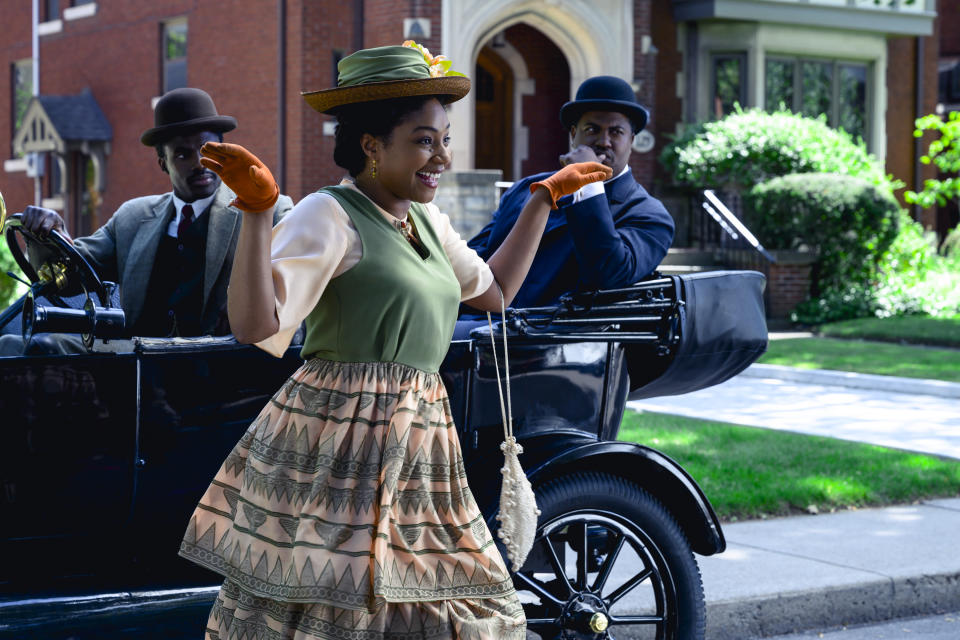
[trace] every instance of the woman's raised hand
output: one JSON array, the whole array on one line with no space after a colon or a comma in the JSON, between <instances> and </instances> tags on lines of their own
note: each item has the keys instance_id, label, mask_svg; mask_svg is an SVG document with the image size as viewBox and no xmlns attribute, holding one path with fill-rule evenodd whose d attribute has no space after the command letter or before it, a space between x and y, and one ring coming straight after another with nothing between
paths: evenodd
<instances>
[{"instance_id":1,"label":"woman's raised hand","mask_svg":"<svg viewBox=\"0 0 960 640\"><path fill-rule=\"evenodd\" d=\"M258 212L270 209L276 202L279 196L279 189L271 172L257 157L241 145L225 143L206 142L201 149L201 164L221 177L223 181L237 196L231 204L245 211Z\"/></svg>"},{"instance_id":2,"label":"woman's raised hand","mask_svg":"<svg viewBox=\"0 0 960 640\"><path fill-rule=\"evenodd\" d=\"M540 186L548 191L551 199L551 208L557 209L556 201L566 195L570 195L589 183L606 180L612 177L612 169L598 162L581 162L567 165L544 180L536 182L530 185L531 194Z\"/></svg>"}]
</instances>

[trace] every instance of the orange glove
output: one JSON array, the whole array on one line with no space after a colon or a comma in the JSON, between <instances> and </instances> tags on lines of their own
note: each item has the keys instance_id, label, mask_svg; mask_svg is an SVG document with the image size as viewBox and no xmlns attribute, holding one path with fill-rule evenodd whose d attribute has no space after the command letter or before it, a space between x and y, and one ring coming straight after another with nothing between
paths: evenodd
<instances>
[{"instance_id":1,"label":"orange glove","mask_svg":"<svg viewBox=\"0 0 960 640\"><path fill-rule=\"evenodd\" d=\"M247 212L265 211L273 206L279 197L279 189L271 172L258 158L242 146L235 144L206 142L201 149L201 164L219 175L223 181L237 196L231 204Z\"/></svg>"},{"instance_id":2,"label":"orange glove","mask_svg":"<svg viewBox=\"0 0 960 640\"><path fill-rule=\"evenodd\" d=\"M572 194L587 184L594 182L608 180L612 175L612 169L598 162L581 162L567 165L544 180L530 184L530 192L533 193L536 188L543 187L549 192L551 199L551 209L557 209L556 201L566 195Z\"/></svg>"}]
</instances>

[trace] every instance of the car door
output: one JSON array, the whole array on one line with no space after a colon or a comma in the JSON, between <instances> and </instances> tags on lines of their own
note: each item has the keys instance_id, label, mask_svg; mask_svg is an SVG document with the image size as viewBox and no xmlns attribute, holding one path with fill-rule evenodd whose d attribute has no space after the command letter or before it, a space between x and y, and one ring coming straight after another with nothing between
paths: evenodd
<instances>
[{"instance_id":1,"label":"car door","mask_svg":"<svg viewBox=\"0 0 960 640\"><path fill-rule=\"evenodd\" d=\"M255 347L215 338L205 340L145 340L141 348L138 450L133 528L139 544L135 559L138 569L136 578L147 584L181 586L219 582L220 578L178 557L179 546L191 514L224 460L253 420L290 375L302 364L297 347L290 348L283 359L275 358Z\"/></svg>"},{"instance_id":2,"label":"car door","mask_svg":"<svg viewBox=\"0 0 960 640\"><path fill-rule=\"evenodd\" d=\"M0 454L0 589L16 592L56 586L60 589L78 588L124 564L134 543L129 535L135 447L136 395L136 360L133 353L121 354L95 354L0 358L0 431L3 439Z\"/></svg>"}]
</instances>

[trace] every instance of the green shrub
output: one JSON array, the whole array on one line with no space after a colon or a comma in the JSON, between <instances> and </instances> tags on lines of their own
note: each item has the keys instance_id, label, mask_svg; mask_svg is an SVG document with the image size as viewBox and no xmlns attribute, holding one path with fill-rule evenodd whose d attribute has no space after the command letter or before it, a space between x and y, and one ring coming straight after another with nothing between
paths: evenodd
<instances>
[{"instance_id":1,"label":"green shrub","mask_svg":"<svg viewBox=\"0 0 960 640\"><path fill-rule=\"evenodd\" d=\"M941 251L945 257L953 263L960 270L960 226L957 226L948 232L941 245Z\"/></svg>"},{"instance_id":2,"label":"green shrub","mask_svg":"<svg viewBox=\"0 0 960 640\"><path fill-rule=\"evenodd\" d=\"M26 287L19 282L6 275L8 271L20 275L20 270L15 261L10 253L4 238L0 237L0 311L7 308L13 301L25 292Z\"/></svg>"},{"instance_id":3,"label":"green shrub","mask_svg":"<svg viewBox=\"0 0 960 640\"><path fill-rule=\"evenodd\" d=\"M898 214L898 233L889 247L880 257L877 267L877 281L863 285L852 285L842 289L826 291L817 298L802 302L793 313L793 320L807 324L819 324L830 321L872 316L883 317L910 315L927 315L935 317L955 317L960 315L960 256L936 254L933 233L924 231L921 225L910 218L902 209Z\"/></svg>"},{"instance_id":4,"label":"green shrub","mask_svg":"<svg viewBox=\"0 0 960 640\"><path fill-rule=\"evenodd\" d=\"M880 280L874 292L875 309L874 314L880 317L899 315L921 314L933 316L952 316L960 313L960 256L947 250L945 255L938 255L935 249L935 238L933 232L925 232L920 224L914 221L903 211L899 234L880 262Z\"/></svg>"},{"instance_id":5,"label":"green shrub","mask_svg":"<svg viewBox=\"0 0 960 640\"><path fill-rule=\"evenodd\" d=\"M743 110L739 109L721 120L701 124L687 128L664 149L659 159L677 183L710 188L747 189L772 178L794 173L834 173L854 176L890 191L900 187L901 183L892 181L884 174L881 164L867 152L862 141L854 141L848 133L828 127L824 118L813 119L782 110L770 113L757 109Z\"/></svg>"},{"instance_id":6,"label":"green shrub","mask_svg":"<svg viewBox=\"0 0 960 640\"><path fill-rule=\"evenodd\" d=\"M859 178L825 173L807 173L782 176L758 185L749 191L745 199L745 216L747 224L767 248L813 251L818 255L812 269L811 284L814 297L830 293L847 292L850 287L865 287L876 281L878 263L897 235L900 206L889 192Z\"/></svg>"},{"instance_id":7,"label":"green shrub","mask_svg":"<svg viewBox=\"0 0 960 640\"><path fill-rule=\"evenodd\" d=\"M938 256L928 233L892 200L892 192L904 184L885 175L880 163L846 132L828 127L824 118L812 119L785 111L738 110L724 119L688 127L666 147L659 159L677 183L703 188L755 191L745 195L745 219L762 243L769 249L812 249L820 253L813 274L812 298L798 306L793 319L810 324L874 315L883 316L916 313L947 315L960 314L960 231L956 231L943 243L943 256ZM930 115L917 121L917 137L925 130L937 130L942 137L933 143L924 161L936 164L943 171L955 174L960 168L960 114L951 114L946 121ZM960 178L952 177L942 181L928 181L922 194L907 193L907 200L928 206L960 195ZM782 183L773 180L799 173Z\"/></svg>"}]
</instances>

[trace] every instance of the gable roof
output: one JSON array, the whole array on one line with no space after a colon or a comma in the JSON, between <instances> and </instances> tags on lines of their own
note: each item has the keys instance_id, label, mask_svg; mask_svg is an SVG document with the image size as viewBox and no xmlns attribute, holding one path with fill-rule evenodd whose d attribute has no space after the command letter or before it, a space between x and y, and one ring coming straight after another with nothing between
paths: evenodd
<instances>
[{"instance_id":1,"label":"gable roof","mask_svg":"<svg viewBox=\"0 0 960 640\"><path fill-rule=\"evenodd\" d=\"M62 152L76 143L88 141L105 142L112 140L112 127L89 89L85 89L78 94L63 96L43 95L33 98L28 106L21 125L14 135L14 150L26 152L55 150Z\"/></svg>"}]
</instances>

